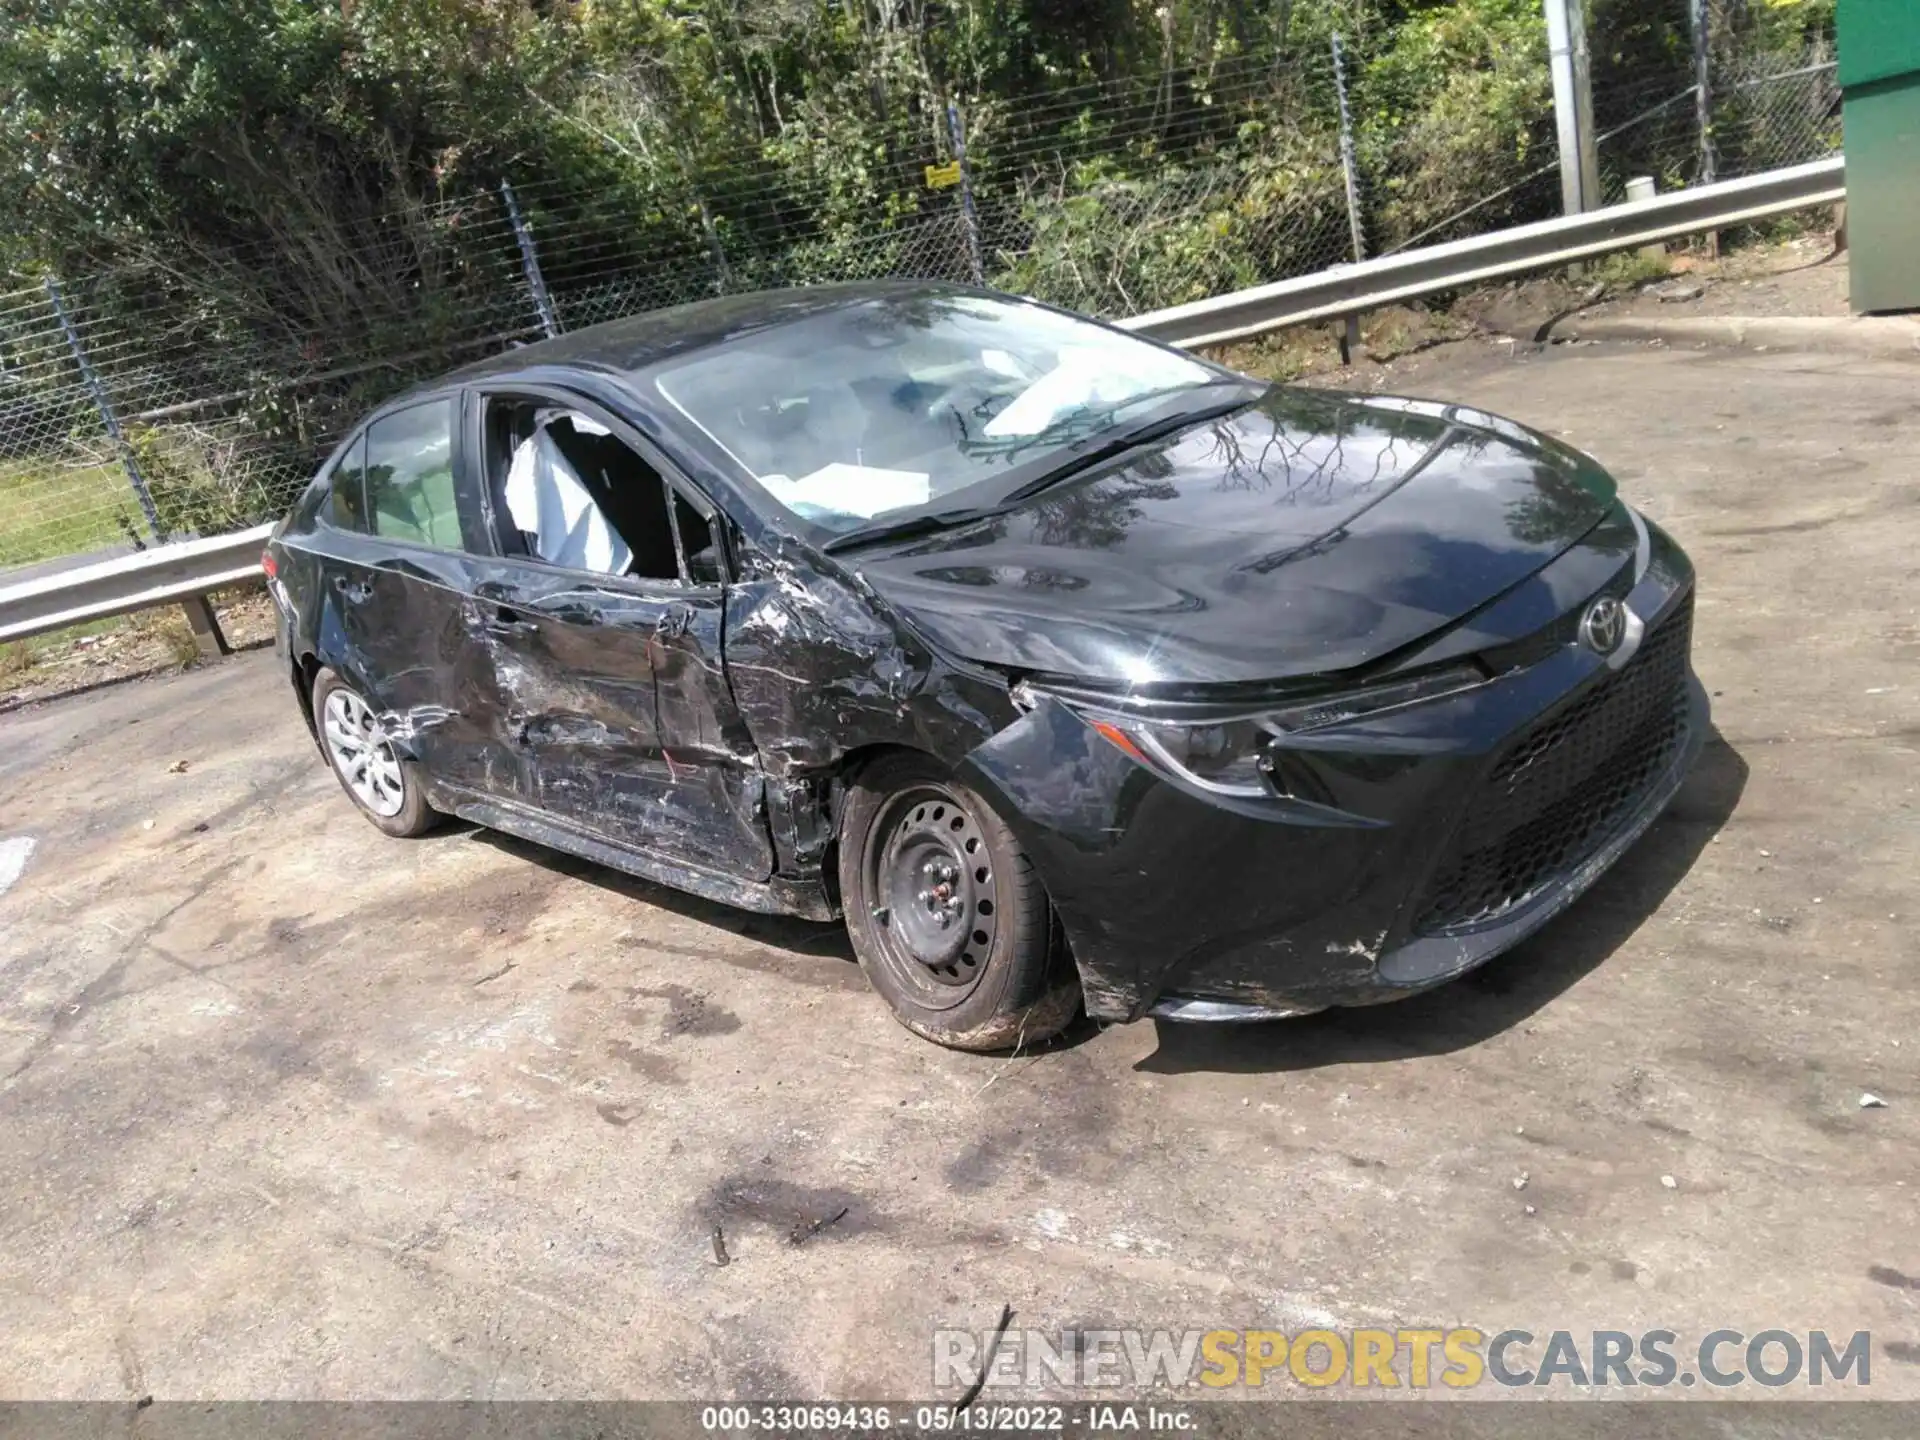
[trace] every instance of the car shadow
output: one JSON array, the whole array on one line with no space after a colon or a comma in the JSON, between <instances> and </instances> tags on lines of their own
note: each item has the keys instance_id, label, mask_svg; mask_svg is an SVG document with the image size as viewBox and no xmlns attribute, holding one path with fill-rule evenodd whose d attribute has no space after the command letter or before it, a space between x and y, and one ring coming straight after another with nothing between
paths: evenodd
<instances>
[{"instance_id":1,"label":"car shadow","mask_svg":"<svg viewBox=\"0 0 1920 1440\"><path fill-rule=\"evenodd\" d=\"M1520 946L1447 985L1403 1001L1258 1024L1213 1025L1154 1021L1158 1048L1133 1068L1149 1073L1258 1073L1291 1071L1448 1053L1470 1047L1523 1021L1603 963L1658 909L1734 811L1745 788L1750 767L1715 727L1688 778L1662 817L1585 896ZM644 902L803 960L857 966L844 925L740 910L507 834L450 819L446 829L568 878L580 880L624 899ZM1076 1048L1099 1035L1103 1027L1082 1014L1065 1032L1028 1052ZM853 973L845 977L850 986L865 984Z\"/></svg>"},{"instance_id":2,"label":"car shadow","mask_svg":"<svg viewBox=\"0 0 1920 1440\"><path fill-rule=\"evenodd\" d=\"M449 820L447 830L470 832L470 838L557 874L583 881L627 900L639 901L793 955L856 963L844 925L743 910L626 873L534 842L460 821Z\"/></svg>"},{"instance_id":3,"label":"car shadow","mask_svg":"<svg viewBox=\"0 0 1920 1440\"><path fill-rule=\"evenodd\" d=\"M1258 1073L1293 1071L1448 1053L1470 1047L1525 1020L1608 959L1657 910L1732 814L1744 790L1750 767L1715 727L1687 779L1664 814L1589 892L1523 944L1455 981L1404 1001L1257 1024L1205 1025L1156 1021L1158 1048L1134 1068L1151 1073Z\"/></svg>"}]
</instances>

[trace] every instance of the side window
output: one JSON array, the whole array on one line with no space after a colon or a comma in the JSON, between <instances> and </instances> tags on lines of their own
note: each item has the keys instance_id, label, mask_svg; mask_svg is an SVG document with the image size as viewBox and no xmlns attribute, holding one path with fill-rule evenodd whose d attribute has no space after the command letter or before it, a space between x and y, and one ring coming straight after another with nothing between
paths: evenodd
<instances>
[{"instance_id":1,"label":"side window","mask_svg":"<svg viewBox=\"0 0 1920 1440\"><path fill-rule=\"evenodd\" d=\"M486 416L487 471L504 550L575 569L678 583L682 576L674 526L690 557L704 551L706 575L696 566L688 570L697 584L719 580L719 563L706 522L676 494L674 513L668 510L669 489L657 469L604 426L582 413L539 400L495 397L488 401Z\"/></svg>"},{"instance_id":2,"label":"side window","mask_svg":"<svg viewBox=\"0 0 1920 1440\"><path fill-rule=\"evenodd\" d=\"M357 438L342 456L331 477L330 520L339 528L360 533L369 533L364 488L365 435Z\"/></svg>"},{"instance_id":3,"label":"side window","mask_svg":"<svg viewBox=\"0 0 1920 1440\"><path fill-rule=\"evenodd\" d=\"M414 406L379 419L369 427L365 443L365 505L373 533L385 538L404 540L450 550L465 549L451 455L454 409L450 398Z\"/></svg>"}]
</instances>

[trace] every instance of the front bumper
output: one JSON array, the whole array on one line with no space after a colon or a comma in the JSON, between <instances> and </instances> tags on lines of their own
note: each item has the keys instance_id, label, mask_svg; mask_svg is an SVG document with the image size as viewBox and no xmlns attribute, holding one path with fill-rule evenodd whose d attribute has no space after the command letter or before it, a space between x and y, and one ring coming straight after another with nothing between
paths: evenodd
<instances>
[{"instance_id":1,"label":"front bumper","mask_svg":"<svg viewBox=\"0 0 1920 1440\"><path fill-rule=\"evenodd\" d=\"M1709 732L1708 702L1690 667L1691 569L1672 547L1627 597L1648 628L1642 651L1617 672L1580 645L1564 645L1469 692L1289 739L1325 785L1337 812L1266 813L1206 799L1147 770L1099 736L1065 705L1048 700L968 757L969 779L996 803L1035 861L1074 949L1090 1013L1099 1018L1261 1019L1400 998L1445 982L1510 948L1576 900L1644 833L1678 790ZM1597 720L1578 735L1577 753L1557 757L1550 804L1522 814L1511 836L1501 832L1517 772L1542 743L1656 677L1666 689L1657 749L1644 702L1624 729L1633 743L1596 734Z\"/></svg>"}]
</instances>

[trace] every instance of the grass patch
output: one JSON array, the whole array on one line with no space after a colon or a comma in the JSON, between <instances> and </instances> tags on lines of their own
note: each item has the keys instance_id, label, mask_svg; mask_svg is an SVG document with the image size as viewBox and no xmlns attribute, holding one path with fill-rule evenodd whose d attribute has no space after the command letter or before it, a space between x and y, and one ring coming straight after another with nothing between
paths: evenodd
<instances>
[{"instance_id":1,"label":"grass patch","mask_svg":"<svg viewBox=\"0 0 1920 1440\"><path fill-rule=\"evenodd\" d=\"M1338 363L1337 347L1330 331L1322 324L1290 327L1226 345L1207 348L1204 352L1207 358L1236 370L1264 379L1282 382L1289 381Z\"/></svg>"},{"instance_id":2,"label":"grass patch","mask_svg":"<svg viewBox=\"0 0 1920 1440\"><path fill-rule=\"evenodd\" d=\"M0 690L30 683L36 670L70 660L82 641L92 637L117 636L109 644L156 646L165 665L184 669L201 658L190 626L178 605L169 604L118 616L106 617L0 645Z\"/></svg>"},{"instance_id":3,"label":"grass patch","mask_svg":"<svg viewBox=\"0 0 1920 1440\"><path fill-rule=\"evenodd\" d=\"M139 620L143 611L133 615L105 617L66 628L0 644L0 684L10 681L20 681L46 660L66 653L81 639L127 629Z\"/></svg>"},{"instance_id":4,"label":"grass patch","mask_svg":"<svg viewBox=\"0 0 1920 1440\"><path fill-rule=\"evenodd\" d=\"M169 603L123 615L105 617L0 645L0 694L55 682L61 673L86 679L109 678L161 668L186 668L201 661L197 643L180 605ZM207 597L224 620L229 638L238 646L271 640L273 610L260 584L244 582L212 593ZM83 655L103 655L111 658L98 672L77 670L74 663Z\"/></svg>"},{"instance_id":5,"label":"grass patch","mask_svg":"<svg viewBox=\"0 0 1920 1440\"><path fill-rule=\"evenodd\" d=\"M1672 273L1672 258L1665 253L1645 255L1637 250L1613 254L1591 265L1591 282L1603 284L1611 290L1631 290L1669 277Z\"/></svg>"},{"instance_id":6,"label":"grass patch","mask_svg":"<svg viewBox=\"0 0 1920 1440\"><path fill-rule=\"evenodd\" d=\"M122 520L145 538L145 521L123 469L116 463L63 463L55 457L0 461L0 569L102 549L123 542L127 536Z\"/></svg>"}]
</instances>

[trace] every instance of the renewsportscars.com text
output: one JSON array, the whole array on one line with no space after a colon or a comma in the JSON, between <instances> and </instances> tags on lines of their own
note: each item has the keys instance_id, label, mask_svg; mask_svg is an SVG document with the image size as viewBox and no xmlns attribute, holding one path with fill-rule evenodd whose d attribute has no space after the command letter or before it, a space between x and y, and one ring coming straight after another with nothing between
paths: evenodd
<instances>
[{"instance_id":1,"label":"renewsportscars.com text","mask_svg":"<svg viewBox=\"0 0 1920 1440\"><path fill-rule=\"evenodd\" d=\"M1871 1335L1860 1330L1838 1339L1823 1331L1717 1329L1692 1340L1668 1329L1531 1332L1520 1328L1491 1332L1461 1326L1453 1329L1153 1330L1007 1331L999 1335L944 1328L934 1334L932 1380L936 1387L967 1387L986 1365L986 1392L1027 1390L1252 1389L1281 1384L1316 1388L1461 1390L1484 1386L1527 1387L1864 1387L1871 1383Z\"/></svg>"}]
</instances>

